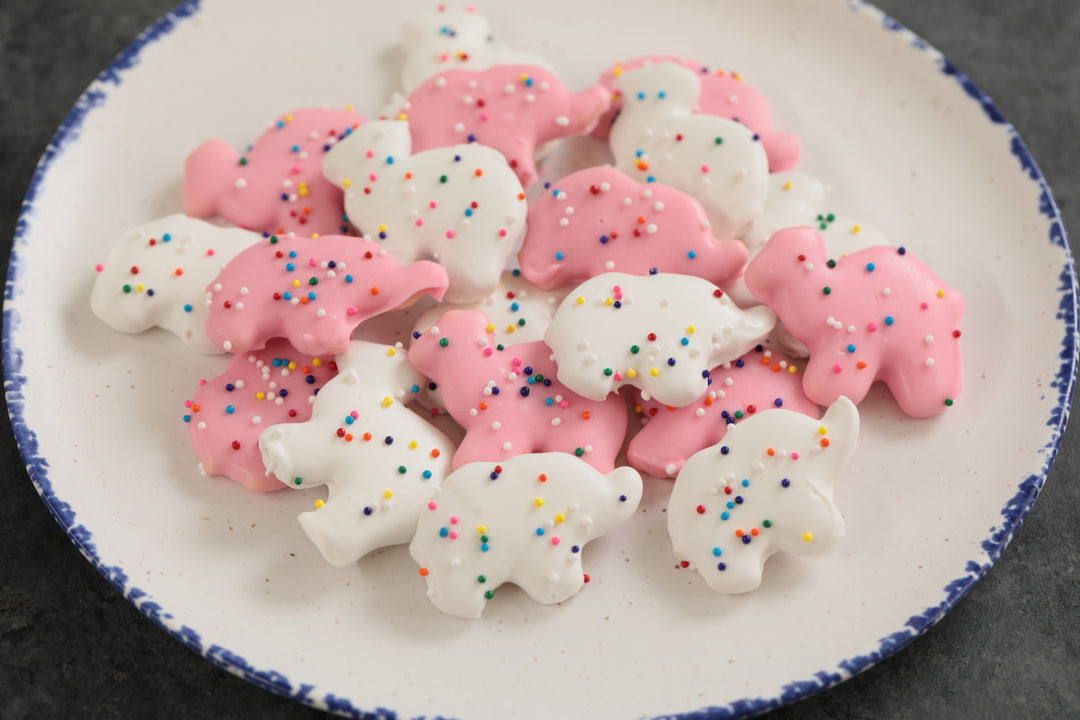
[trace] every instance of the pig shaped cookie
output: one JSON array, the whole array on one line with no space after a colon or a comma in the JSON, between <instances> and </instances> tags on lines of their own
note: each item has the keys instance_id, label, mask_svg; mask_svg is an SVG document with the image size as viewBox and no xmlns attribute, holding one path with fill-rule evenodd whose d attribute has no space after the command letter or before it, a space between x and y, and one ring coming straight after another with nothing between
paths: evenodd
<instances>
[{"instance_id":1,"label":"pig shaped cookie","mask_svg":"<svg viewBox=\"0 0 1080 720\"><path fill-rule=\"evenodd\" d=\"M339 375L322 389L307 422L269 426L262 433L257 442L266 471L293 489L327 485L329 492L326 502L316 500L316 509L298 516L303 530L331 565L349 565L377 548L407 542L413 537L419 513L432 499L449 470L454 449L450 439L404 405L417 392L424 379L409 365L403 348L356 341L337 360Z\"/></svg>"},{"instance_id":2,"label":"pig shaped cookie","mask_svg":"<svg viewBox=\"0 0 1080 720\"><path fill-rule=\"evenodd\" d=\"M262 239L258 234L236 228L223 228L179 213L140 226L128 232L114 245L106 262L97 266L98 273L91 296L91 306L95 314L109 326L121 332L136 333L158 326L170 331L196 352L208 354L219 353L223 350L206 336L205 327L208 314L206 287L233 257Z\"/></svg>"},{"instance_id":3,"label":"pig shaped cookie","mask_svg":"<svg viewBox=\"0 0 1080 720\"><path fill-rule=\"evenodd\" d=\"M680 65L661 62L624 73L615 78L614 85L623 100L623 108L610 133L609 142L617 168L638 180L665 184L692 195L702 204L711 222L714 234L720 238L738 237L760 216L764 208L769 170L767 158L758 134L740 123L721 117L692 113L702 91L698 74Z\"/></svg>"},{"instance_id":4,"label":"pig shaped cookie","mask_svg":"<svg viewBox=\"0 0 1080 720\"><path fill-rule=\"evenodd\" d=\"M498 464L487 462L470 463L454 471L444 482L442 490L422 513L409 550L428 586L428 596L439 611L464 619L478 619L497 588L508 581L519 586L535 601L546 605L564 601L579 591L586 581L580 560L584 544L617 528L631 517L641 498L642 480L636 471L622 466L605 475L566 452L519 455Z\"/></svg>"},{"instance_id":5,"label":"pig shaped cookie","mask_svg":"<svg viewBox=\"0 0 1080 720\"><path fill-rule=\"evenodd\" d=\"M541 341L505 346L495 344L488 317L479 310L449 312L411 345L408 358L415 368L438 384L448 413L467 431L454 459L454 469L475 461L503 461L518 454L557 451L575 454L603 473L612 471L627 429L626 405L620 397L603 397L599 401L586 399L569 390L558 380L550 349Z\"/></svg>"},{"instance_id":6,"label":"pig shaped cookie","mask_svg":"<svg viewBox=\"0 0 1080 720\"><path fill-rule=\"evenodd\" d=\"M495 65L515 64L548 67L547 62L535 55L513 49L493 41L488 20L470 7L460 10L440 6L438 12L414 14L402 29L402 48L406 56L402 74L402 81L406 93L411 92L426 80L441 72L452 69L482 70Z\"/></svg>"},{"instance_id":7,"label":"pig shaped cookie","mask_svg":"<svg viewBox=\"0 0 1080 720\"><path fill-rule=\"evenodd\" d=\"M802 147L797 136L787 133L775 132L769 106L763 95L753 87L745 83L739 72L711 71L693 59L670 56L645 56L626 62L619 62L602 74L600 83L609 89L613 88L615 80L622 73L646 66L662 63L675 63L697 73L701 86L701 95L693 112L727 118L742 123L759 135L767 156L770 172L774 173L792 169L796 166ZM602 139L607 139L611 126L622 107L622 98L616 98L611 109L598 123L594 135Z\"/></svg>"},{"instance_id":8,"label":"pig shaped cookie","mask_svg":"<svg viewBox=\"0 0 1080 720\"><path fill-rule=\"evenodd\" d=\"M346 191L346 206L351 220L404 263L432 257L445 268L451 282L445 298L450 303L476 302L493 292L523 230L526 216L525 194L513 171L497 151L477 144L453 146L412 154L408 123L373 120L336 145L323 162L327 178Z\"/></svg>"},{"instance_id":9,"label":"pig shaped cookie","mask_svg":"<svg viewBox=\"0 0 1080 720\"><path fill-rule=\"evenodd\" d=\"M364 122L365 118L348 110L303 109L282 115L243 155L219 138L206 141L187 157L183 188L183 209L189 215L200 218L217 215L245 228L266 233L313 235L348 232L342 192L323 177L322 162L328 150L342 137Z\"/></svg>"},{"instance_id":10,"label":"pig shaped cookie","mask_svg":"<svg viewBox=\"0 0 1080 720\"><path fill-rule=\"evenodd\" d=\"M914 417L929 417L951 407L963 384L960 340L964 306L963 298L903 247L876 246L833 260L828 258L820 234L814 228L798 227L778 231L746 269L745 279L748 290L759 300L771 306L792 335L807 346L810 355L802 383L807 397L821 405L830 404L842 395L860 403L875 380L884 381L903 412Z\"/></svg>"},{"instance_id":11,"label":"pig shaped cookie","mask_svg":"<svg viewBox=\"0 0 1080 720\"><path fill-rule=\"evenodd\" d=\"M853 403L841 396L820 420L785 410L767 410L731 427L723 441L691 456L677 475L667 508L668 528L675 556L687 567L696 568L711 589L723 593L749 592L760 585L765 561L780 550L806 556L819 556L834 550L844 532L844 520L833 500L833 487L855 451L860 419Z\"/></svg>"},{"instance_id":12,"label":"pig shaped cookie","mask_svg":"<svg viewBox=\"0 0 1080 720\"><path fill-rule=\"evenodd\" d=\"M338 372L333 356L315 357L297 352L285 340L273 339L265 348L232 356L224 372L219 376L202 384L192 400L187 401L184 418L192 445L200 460L203 473L224 475L255 491L279 490L285 487L273 475L265 472L258 446L259 434L274 423L301 423L309 419L316 394Z\"/></svg>"},{"instance_id":13,"label":"pig shaped cookie","mask_svg":"<svg viewBox=\"0 0 1080 720\"><path fill-rule=\"evenodd\" d=\"M693 454L722 440L730 426L770 409L781 408L816 418L821 414L817 404L807 399L802 389L802 379L794 365L779 353L760 345L733 362L728 362L710 370L711 383L704 396L687 406L679 408L664 405L654 400L634 399L633 408L644 424L627 446L627 461L632 467L657 477L674 477L687 459Z\"/></svg>"},{"instance_id":14,"label":"pig shaped cookie","mask_svg":"<svg viewBox=\"0 0 1080 720\"><path fill-rule=\"evenodd\" d=\"M522 185L527 188L536 180L535 149L544 143L590 132L610 103L610 91L599 85L574 93L551 71L531 65L497 65L484 70L446 70L429 79L413 91L402 104L398 118L408 117L413 152L474 142L499 150L517 174Z\"/></svg>"},{"instance_id":15,"label":"pig shaped cookie","mask_svg":"<svg viewBox=\"0 0 1080 720\"><path fill-rule=\"evenodd\" d=\"M696 275L719 285L740 273L747 258L746 248L736 240L720 241L712 234L707 216L699 203L687 194L658 183L641 184L609 165L582 170L563 178L529 206L526 237L518 258L524 276L541 288L550 289L570 283L576 284L605 272L616 271L639 275L662 272Z\"/></svg>"},{"instance_id":16,"label":"pig shaped cookie","mask_svg":"<svg viewBox=\"0 0 1080 720\"><path fill-rule=\"evenodd\" d=\"M700 278L674 274L639 276L606 272L576 287L561 304L545 336L558 364L558 379L570 389L588 399L601 400L623 385L632 385L642 390L642 397L678 407L688 405L704 395L709 385L709 370L750 350L770 332L776 320L773 312L763 305L741 311L714 284Z\"/></svg>"},{"instance_id":17,"label":"pig shaped cookie","mask_svg":"<svg viewBox=\"0 0 1080 720\"><path fill-rule=\"evenodd\" d=\"M422 261L403 266L378 243L349 236L330 235L315 239L297 236L275 237L267 238L235 257L209 286L210 308L206 331L211 340L230 352L245 352L263 347L269 338L284 337L299 351L311 354L339 354L345 352L353 329L367 318L408 305L424 294L441 300L448 283L446 272L438 264Z\"/></svg>"}]
</instances>

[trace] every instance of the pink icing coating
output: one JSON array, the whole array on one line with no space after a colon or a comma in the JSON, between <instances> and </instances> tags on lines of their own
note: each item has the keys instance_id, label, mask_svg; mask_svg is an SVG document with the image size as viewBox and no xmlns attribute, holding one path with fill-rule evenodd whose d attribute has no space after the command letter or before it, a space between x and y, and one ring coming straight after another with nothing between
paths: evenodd
<instances>
[{"instance_id":1,"label":"pink icing coating","mask_svg":"<svg viewBox=\"0 0 1080 720\"><path fill-rule=\"evenodd\" d=\"M657 183L641 184L611 166L597 166L563 177L530 206L527 221L528 232L518 258L523 275L537 286L548 290L570 283L578 283L611 270L644 276L655 271L699 276L718 285L728 281L741 271L748 255L745 245L736 240L719 241L712 233L703 207L690 195Z\"/></svg>"},{"instance_id":2,"label":"pink icing coating","mask_svg":"<svg viewBox=\"0 0 1080 720\"><path fill-rule=\"evenodd\" d=\"M928 417L944 411L960 393L962 385L962 362L959 338L964 309L963 298L903 247L876 246L836 259L835 267L829 269L823 241L818 231L805 226L778 231L748 266L745 277L749 292L772 308L788 330L809 349L810 357L802 382L807 397L822 405L830 405L842 394L858 404L876 379L884 381L904 412L915 417Z\"/></svg>"},{"instance_id":3,"label":"pink icing coating","mask_svg":"<svg viewBox=\"0 0 1080 720\"><path fill-rule=\"evenodd\" d=\"M790 371L794 366L780 353L759 346L726 367L720 366L712 370L709 390L698 400L688 406L675 408L653 400L641 400L640 391L634 390L634 409L637 414L649 420L628 445L627 460L632 467L659 477L675 477L690 456L719 442L727 432L729 425L753 416L759 412L780 407L815 418L821 417L819 407L804 395L800 374Z\"/></svg>"},{"instance_id":4,"label":"pink icing coating","mask_svg":"<svg viewBox=\"0 0 1080 720\"><path fill-rule=\"evenodd\" d=\"M480 310L453 310L442 316L436 327L416 338L409 351L409 361L420 372L438 382L448 412L467 432L454 457L454 469L475 461L501 461L523 453L562 452L577 454L600 472L612 472L627 429L627 410L622 398L613 395L600 402L584 399L558 382L550 349L541 341L510 345L499 351L486 315Z\"/></svg>"},{"instance_id":5,"label":"pink icing coating","mask_svg":"<svg viewBox=\"0 0 1080 720\"><path fill-rule=\"evenodd\" d=\"M258 445L259 434L272 424L306 422L313 412L311 400L321 387L338 373L333 357L317 358L298 352L284 340L274 339L261 350L232 356L223 374L204 384L187 404L188 428L193 448L200 458L205 473L225 475L254 491L272 491L286 488L275 476L266 474Z\"/></svg>"},{"instance_id":6,"label":"pink icing coating","mask_svg":"<svg viewBox=\"0 0 1080 720\"><path fill-rule=\"evenodd\" d=\"M484 70L449 70L427 80L408 97L403 111L408 117L413 144L412 153L474 141L500 151L517 174L523 186L527 187L537 179L533 153L539 145L553 140L587 133L594 128L599 117L610 106L611 90L597 85L575 93L571 92L555 74L541 67L526 65L500 65Z\"/></svg>"},{"instance_id":7,"label":"pink icing coating","mask_svg":"<svg viewBox=\"0 0 1080 720\"><path fill-rule=\"evenodd\" d=\"M242 155L222 140L212 139L205 142L189 155L186 161L183 189L183 208L186 214L200 218L218 215L240 226L260 232L279 233L295 232L306 235L348 232L344 209L343 192L322 176L322 158L339 137L365 121L363 116L346 110L302 109L283 115Z\"/></svg>"},{"instance_id":8,"label":"pink icing coating","mask_svg":"<svg viewBox=\"0 0 1080 720\"><path fill-rule=\"evenodd\" d=\"M627 62L619 62L601 75L600 84L610 90L613 86L616 68L626 71L661 62L676 63L700 73L701 95L695 112L737 120L759 134L768 158L770 172L795 169L800 155L801 145L796 135L774 131L771 113L767 102L760 92L743 81L737 72L711 71L694 59L671 56L643 56ZM600 139L606 139L621 106L621 100L615 97L610 110L599 120L593 134Z\"/></svg>"},{"instance_id":9,"label":"pink icing coating","mask_svg":"<svg viewBox=\"0 0 1080 720\"><path fill-rule=\"evenodd\" d=\"M208 288L211 306L206 331L211 340L232 352L244 352L262 347L272 337L285 337L300 351L312 354L339 354L346 351L353 329L367 318L411 304L423 294L441 299L449 283L445 269L433 262L422 261L403 266L376 242L340 235L329 235L314 239L297 236L279 238L275 235L249 248L231 261Z\"/></svg>"}]
</instances>

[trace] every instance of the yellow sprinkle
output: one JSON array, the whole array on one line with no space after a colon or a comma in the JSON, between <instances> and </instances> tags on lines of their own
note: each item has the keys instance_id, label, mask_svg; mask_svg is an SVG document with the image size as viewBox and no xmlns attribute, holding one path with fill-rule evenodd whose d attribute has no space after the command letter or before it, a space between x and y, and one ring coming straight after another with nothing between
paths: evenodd
<instances>
[{"instance_id":1,"label":"yellow sprinkle","mask_svg":"<svg viewBox=\"0 0 1080 720\"><path fill-rule=\"evenodd\" d=\"M791 364L788 368L789 373L794 374L798 371L797 370L796 366L792 365Z\"/></svg>"},{"instance_id":2,"label":"yellow sprinkle","mask_svg":"<svg viewBox=\"0 0 1080 720\"><path fill-rule=\"evenodd\" d=\"M824 426L820 426L818 429L818 433L821 435L826 435L827 433L827 428Z\"/></svg>"},{"instance_id":3,"label":"yellow sprinkle","mask_svg":"<svg viewBox=\"0 0 1080 720\"><path fill-rule=\"evenodd\" d=\"M615 301L611 298L609 297L605 299L604 304L607 306L612 306L614 302Z\"/></svg>"},{"instance_id":4,"label":"yellow sprinkle","mask_svg":"<svg viewBox=\"0 0 1080 720\"><path fill-rule=\"evenodd\" d=\"M520 80L523 82L527 81L529 76L527 74L523 74L520 76Z\"/></svg>"},{"instance_id":5,"label":"yellow sprinkle","mask_svg":"<svg viewBox=\"0 0 1080 720\"><path fill-rule=\"evenodd\" d=\"M321 366L322 363L321 358L313 358L312 362L313 366L317 367Z\"/></svg>"},{"instance_id":6,"label":"yellow sprinkle","mask_svg":"<svg viewBox=\"0 0 1080 720\"><path fill-rule=\"evenodd\" d=\"M810 532L806 532L803 536L803 540L806 542L811 542L814 538L812 533Z\"/></svg>"},{"instance_id":7,"label":"yellow sprinkle","mask_svg":"<svg viewBox=\"0 0 1080 720\"><path fill-rule=\"evenodd\" d=\"M516 331L516 327L512 324L508 325L505 332L508 334L514 333Z\"/></svg>"},{"instance_id":8,"label":"yellow sprinkle","mask_svg":"<svg viewBox=\"0 0 1080 720\"><path fill-rule=\"evenodd\" d=\"M650 369L650 375L654 377L657 377L660 373L659 369L655 368Z\"/></svg>"},{"instance_id":9,"label":"yellow sprinkle","mask_svg":"<svg viewBox=\"0 0 1080 720\"><path fill-rule=\"evenodd\" d=\"M496 329L495 325L493 323L489 323L485 328L486 332L491 333L493 333Z\"/></svg>"},{"instance_id":10,"label":"yellow sprinkle","mask_svg":"<svg viewBox=\"0 0 1080 720\"><path fill-rule=\"evenodd\" d=\"M731 75L733 79L740 82L742 81L742 77L740 73L734 72L732 72Z\"/></svg>"},{"instance_id":11,"label":"yellow sprinkle","mask_svg":"<svg viewBox=\"0 0 1080 720\"><path fill-rule=\"evenodd\" d=\"M385 396L381 404L385 407L390 407L393 403L394 402L392 397L388 396Z\"/></svg>"},{"instance_id":12,"label":"yellow sprinkle","mask_svg":"<svg viewBox=\"0 0 1080 720\"><path fill-rule=\"evenodd\" d=\"M624 70L621 66L617 66L613 68L613 73L616 77L617 76L621 75L624 71Z\"/></svg>"},{"instance_id":13,"label":"yellow sprinkle","mask_svg":"<svg viewBox=\"0 0 1080 720\"><path fill-rule=\"evenodd\" d=\"M393 497L393 492L387 489L384 493L384 498L389 499Z\"/></svg>"},{"instance_id":14,"label":"yellow sprinkle","mask_svg":"<svg viewBox=\"0 0 1080 720\"><path fill-rule=\"evenodd\" d=\"M643 410L642 406L638 405L635 405L634 408L635 413L642 414ZM627 372L627 373L628 377L630 371Z\"/></svg>"},{"instance_id":15,"label":"yellow sprinkle","mask_svg":"<svg viewBox=\"0 0 1080 720\"><path fill-rule=\"evenodd\" d=\"M631 379L635 378L637 374L636 370L632 368L626 371L626 376Z\"/></svg>"},{"instance_id":16,"label":"yellow sprinkle","mask_svg":"<svg viewBox=\"0 0 1080 720\"><path fill-rule=\"evenodd\" d=\"M577 300L576 301L578 305L583 305L585 302L585 298L582 296L578 296Z\"/></svg>"},{"instance_id":17,"label":"yellow sprinkle","mask_svg":"<svg viewBox=\"0 0 1080 720\"><path fill-rule=\"evenodd\" d=\"M396 118L400 121L407 121L409 116L405 113L399 113L400 114Z\"/></svg>"},{"instance_id":18,"label":"yellow sprinkle","mask_svg":"<svg viewBox=\"0 0 1080 720\"><path fill-rule=\"evenodd\" d=\"M295 370L298 366L296 362L297 361L290 361L287 367L291 370Z\"/></svg>"},{"instance_id":19,"label":"yellow sprinkle","mask_svg":"<svg viewBox=\"0 0 1080 720\"><path fill-rule=\"evenodd\" d=\"M318 499L315 501L315 505L316 509L321 509L325 503L322 499Z\"/></svg>"},{"instance_id":20,"label":"yellow sprinkle","mask_svg":"<svg viewBox=\"0 0 1080 720\"><path fill-rule=\"evenodd\" d=\"M318 233L313 233L311 236L312 239L316 239L320 237L320 234Z\"/></svg>"},{"instance_id":21,"label":"yellow sprinkle","mask_svg":"<svg viewBox=\"0 0 1080 720\"><path fill-rule=\"evenodd\" d=\"M416 440L412 440L409 445L410 449L415 449L418 447L418 443Z\"/></svg>"},{"instance_id":22,"label":"yellow sprinkle","mask_svg":"<svg viewBox=\"0 0 1080 720\"><path fill-rule=\"evenodd\" d=\"M296 288L300 287L301 284L299 280L294 280L293 283L293 287Z\"/></svg>"},{"instance_id":23,"label":"yellow sprinkle","mask_svg":"<svg viewBox=\"0 0 1080 720\"><path fill-rule=\"evenodd\" d=\"M937 291L937 297L942 298L945 296L945 292L942 288Z\"/></svg>"},{"instance_id":24,"label":"yellow sprinkle","mask_svg":"<svg viewBox=\"0 0 1080 720\"><path fill-rule=\"evenodd\" d=\"M284 116L284 121L287 122L292 122L293 118L292 114L288 114Z\"/></svg>"},{"instance_id":25,"label":"yellow sprinkle","mask_svg":"<svg viewBox=\"0 0 1080 720\"><path fill-rule=\"evenodd\" d=\"M353 110L353 105L349 104L344 107L345 111L350 112L354 111Z\"/></svg>"},{"instance_id":26,"label":"yellow sprinkle","mask_svg":"<svg viewBox=\"0 0 1080 720\"><path fill-rule=\"evenodd\" d=\"M688 334L692 334L696 332L696 327L692 325L687 327L686 331Z\"/></svg>"},{"instance_id":27,"label":"yellow sprinkle","mask_svg":"<svg viewBox=\"0 0 1080 720\"><path fill-rule=\"evenodd\" d=\"M478 534L486 534L487 530L486 526L482 525L479 525L477 529Z\"/></svg>"},{"instance_id":28,"label":"yellow sprinkle","mask_svg":"<svg viewBox=\"0 0 1080 720\"><path fill-rule=\"evenodd\" d=\"M144 291L144 285L140 284L139 283L136 287L136 289L139 293L140 292Z\"/></svg>"},{"instance_id":29,"label":"yellow sprinkle","mask_svg":"<svg viewBox=\"0 0 1080 720\"><path fill-rule=\"evenodd\" d=\"M565 516L561 513L560 513L556 515L554 519L556 523L560 523L564 522L565 518Z\"/></svg>"},{"instance_id":30,"label":"yellow sprinkle","mask_svg":"<svg viewBox=\"0 0 1080 720\"><path fill-rule=\"evenodd\" d=\"M352 183L351 179L347 178L346 178L342 180L342 185L345 189L346 188L350 187Z\"/></svg>"},{"instance_id":31,"label":"yellow sprinkle","mask_svg":"<svg viewBox=\"0 0 1080 720\"><path fill-rule=\"evenodd\" d=\"M264 392L261 391L256 393L256 396L257 400L264 400L266 396Z\"/></svg>"},{"instance_id":32,"label":"yellow sprinkle","mask_svg":"<svg viewBox=\"0 0 1080 720\"><path fill-rule=\"evenodd\" d=\"M860 233L862 229L860 224L854 224L851 231L854 235Z\"/></svg>"},{"instance_id":33,"label":"yellow sprinkle","mask_svg":"<svg viewBox=\"0 0 1080 720\"><path fill-rule=\"evenodd\" d=\"M308 187L306 182L300 182L298 188L298 193L301 197L305 197L309 194Z\"/></svg>"},{"instance_id":34,"label":"yellow sprinkle","mask_svg":"<svg viewBox=\"0 0 1080 720\"><path fill-rule=\"evenodd\" d=\"M793 186L791 182L792 181L786 181L783 186L783 188L786 192L786 190L791 190Z\"/></svg>"},{"instance_id":35,"label":"yellow sprinkle","mask_svg":"<svg viewBox=\"0 0 1080 720\"><path fill-rule=\"evenodd\" d=\"M383 224L379 226L379 231L382 232L386 232L387 228L388 227L384 224Z\"/></svg>"},{"instance_id":36,"label":"yellow sprinkle","mask_svg":"<svg viewBox=\"0 0 1080 720\"><path fill-rule=\"evenodd\" d=\"M387 355L392 357L396 355L397 349L394 347L390 347L387 351Z\"/></svg>"},{"instance_id":37,"label":"yellow sprinkle","mask_svg":"<svg viewBox=\"0 0 1080 720\"><path fill-rule=\"evenodd\" d=\"M536 498L534 501L534 505L537 507L541 507L544 503L544 500L541 498Z\"/></svg>"}]
</instances>

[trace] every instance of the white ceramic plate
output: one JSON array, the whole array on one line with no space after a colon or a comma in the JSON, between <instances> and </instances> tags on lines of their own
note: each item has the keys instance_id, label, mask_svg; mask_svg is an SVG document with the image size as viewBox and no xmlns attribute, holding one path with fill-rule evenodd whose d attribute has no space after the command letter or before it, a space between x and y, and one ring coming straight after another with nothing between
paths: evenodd
<instances>
[{"instance_id":1,"label":"white ceramic plate","mask_svg":"<svg viewBox=\"0 0 1080 720\"><path fill-rule=\"evenodd\" d=\"M181 164L191 148L212 135L242 146L272 117L295 106L348 104L373 115L396 85L400 59L394 47L405 4L325 0L319 33L296 33L295 3L277 0L244 3L207 0L185 5L144 34L87 92L58 133L35 177L14 247L5 312L5 380L15 431L38 491L80 549L136 606L183 642L239 675L286 695L343 713L389 709L401 716L626 718L702 711L710 718L742 715L810 694L878 661L938 620L995 561L1036 497L1058 444L1074 382L1076 279L1064 232L1048 189L1015 132L984 96L931 49L870 7L848 2L692 0L675 5L556 1L530 6L529 32L519 24L520 5L493 1L481 7L503 41L546 56L572 87L586 86L611 62L647 52L689 54L715 66L738 69L771 100L777 127L803 137L802 169L831 183L835 207L872 223L919 256L966 296L965 390L957 405L936 419L904 419L884 392L873 392L864 405L861 445L835 496L848 521L848 534L835 555L811 561L776 556L759 591L738 598L713 595L694 573L677 569L664 530L665 482L648 482L643 505L630 525L591 546L583 561L594 582L564 606L538 607L514 589L501 591L478 623L454 620L433 610L404 547L390 549L343 570L324 565L294 520L316 497L302 493L250 494L231 482L200 477L179 416L198 379L219 373L223 359L195 357L163 332L123 337L103 327L87 309L94 265L125 229L179 209Z\"/></svg>"}]
</instances>

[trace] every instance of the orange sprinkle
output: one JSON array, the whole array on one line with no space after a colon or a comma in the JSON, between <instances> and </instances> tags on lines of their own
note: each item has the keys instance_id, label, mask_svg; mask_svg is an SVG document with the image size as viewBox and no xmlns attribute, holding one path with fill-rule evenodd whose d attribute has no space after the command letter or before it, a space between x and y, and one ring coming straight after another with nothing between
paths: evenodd
<instances>
[{"instance_id":1,"label":"orange sprinkle","mask_svg":"<svg viewBox=\"0 0 1080 720\"><path fill-rule=\"evenodd\" d=\"M369 432L365 432L363 436L364 441L370 441L372 438L372 434Z\"/></svg>"},{"instance_id":2,"label":"orange sprinkle","mask_svg":"<svg viewBox=\"0 0 1080 720\"><path fill-rule=\"evenodd\" d=\"M859 361L856 366L860 369L865 369L867 365L868 364L864 361Z\"/></svg>"},{"instance_id":3,"label":"orange sprinkle","mask_svg":"<svg viewBox=\"0 0 1080 720\"><path fill-rule=\"evenodd\" d=\"M741 529L739 529L735 531L735 533L736 537L741 538L745 535L745 532Z\"/></svg>"},{"instance_id":4,"label":"orange sprinkle","mask_svg":"<svg viewBox=\"0 0 1080 720\"><path fill-rule=\"evenodd\" d=\"M780 365L778 364L773 364L771 368L772 372L778 372L782 369Z\"/></svg>"},{"instance_id":5,"label":"orange sprinkle","mask_svg":"<svg viewBox=\"0 0 1080 720\"><path fill-rule=\"evenodd\" d=\"M821 439L820 443L822 447L827 447L831 444L829 439L828 438L825 438Z\"/></svg>"},{"instance_id":6,"label":"orange sprinkle","mask_svg":"<svg viewBox=\"0 0 1080 720\"><path fill-rule=\"evenodd\" d=\"M193 404L191 407L192 412L197 413L201 410L201 406L197 404Z\"/></svg>"},{"instance_id":7,"label":"orange sprinkle","mask_svg":"<svg viewBox=\"0 0 1080 720\"><path fill-rule=\"evenodd\" d=\"M347 433L344 437L344 439L348 442L349 442L353 441L354 437L351 433Z\"/></svg>"},{"instance_id":8,"label":"orange sprinkle","mask_svg":"<svg viewBox=\"0 0 1080 720\"><path fill-rule=\"evenodd\" d=\"M184 272L182 268L177 268L173 273L177 276L182 276Z\"/></svg>"},{"instance_id":9,"label":"orange sprinkle","mask_svg":"<svg viewBox=\"0 0 1080 720\"><path fill-rule=\"evenodd\" d=\"M762 357L761 361L761 364L766 366L770 364L770 359L767 357Z\"/></svg>"},{"instance_id":10,"label":"orange sprinkle","mask_svg":"<svg viewBox=\"0 0 1080 720\"><path fill-rule=\"evenodd\" d=\"M751 535L756 537L760 534L760 530L756 527L751 529Z\"/></svg>"},{"instance_id":11,"label":"orange sprinkle","mask_svg":"<svg viewBox=\"0 0 1080 720\"><path fill-rule=\"evenodd\" d=\"M310 214L311 212L311 208L309 207L304 207L303 209L303 213L306 214Z\"/></svg>"},{"instance_id":12,"label":"orange sprinkle","mask_svg":"<svg viewBox=\"0 0 1080 720\"><path fill-rule=\"evenodd\" d=\"M706 406L710 406L712 405L714 401L711 397L707 397L704 401L704 405Z\"/></svg>"},{"instance_id":13,"label":"orange sprinkle","mask_svg":"<svg viewBox=\"0 0 1080 720\"><path fill-rule=\"evenodd\" d=\"M591 413L588 411L584 411L582 414L583 419L588 420L591 418Z\"/></svg>"},{"instance_id":14,"label":"orange sprinkle","mask_svg":"<svg viewBox=\"0 0 1080 720\"><path fill-rule=\"evenodd\" d=\"M310 374L312 370L310 366L305 366L302 368L302 372L306 374Z\"/></svg>"},{"instance_id":15,"label":"orange sprinkle","mask_svg":"<svg viewBox=\"0 0 1080 720\"><path fill-rule=\"evenodd\" d=\"M478 167L475 171L475 176L479 177L483 175L483 170L479 168Z\"/></svg>"},{"instance_id":16,"label":"orange sprinkle","mask_svg":"<svg viewBox=\"0 0 1080 720\"><path fill-rule=\"evenodd\" d=\"M436 448L431 451L430 456L433 458L437 458L441 455L441 451L440 450Z\"/></svg>"},{"instance_id":17,"label":"orange sprinkle","mask_svg":"<svg viewBox=\"0 0 1080 720\"><path fill-rule=\"evenodd\" d=\"M639 216L637 219L637 223L642 225L646 223L646 218L643 216Z\"/></svg>"},{"instance_id":18,"label":"orange sprinkle","mask_svg":"<svg viewBox=\"0 0 1080 720\"><path fill-rule=\"evenodd\" d=\"M518 198L520 200L524 200L526 196L525 193L519 193Z\"/></svg>"},{"instance_id":19,"label":"orange sprinkle","mask_svg":"<svg viewBox=\"0 0 1080 720\"><path fill-rule=\"evenodd\" d=\"M768 448L766 452L769 457L775 456L775 450L772 448Z\"/></svg>"},{"instance_id":20,"label":"orange sprinkle","mask_svg":"<svg viewBox=\"0 0 1080 720\"><path fill-rule=\"evenodd\" d=\"M406 172L405 177L407 179L412 179L413 175L413 173L411 172Z\"/></svg>"},{"instance_id":21,"label":"orange sprinkle","mask_svg":"<svg viewBox=\"0 0 1080 720\"><path fill-rule=\"evenodd\" d=\"M426 577L429 573L428 569L425 567L421 567L418 572L421 577Z\"/></svg>"},{"instance_id":22,"label":"orange sprinkle","mask_svg":"<svg viewBox=\"0 0 1080 720\"><path fill-rule=\"evenodd\" d=\"M481 410L486 410L488 406L486 402L483 402L479 403L478 408Z\"/></svg>"},{"instance_id":23,"label":"orange sprinkle","mask_svg":"<svg viewBox=\"0 0 1080 720\"><path fill-rule=\"evenodd\" d=\"M302 296L300 299L300 303L305 305L309 303L309 298L306 296Z\"/></svg>"},{"instance_id":24,"label":"orange sprinkle","mask_svg":"<svg viewBox=\"0 0 1080 720\"><path fill-rule=\"evenodd\" d=\"M370 291L372 295L378 295L380 291L378 287L372 287Z\"/></svg>"},{"instance_id":25,"label":"orange sprinkle","mask_svg":"<svg viewBox=\"0 0 1080 720\"><path fill-rule=\"evenodd\" d=\"M547 475L543 473L542 473L538 476L538 480L541 482L546 482L547 480Z\"/></svg>"}]
</instances>

